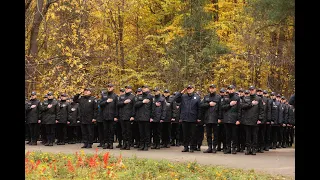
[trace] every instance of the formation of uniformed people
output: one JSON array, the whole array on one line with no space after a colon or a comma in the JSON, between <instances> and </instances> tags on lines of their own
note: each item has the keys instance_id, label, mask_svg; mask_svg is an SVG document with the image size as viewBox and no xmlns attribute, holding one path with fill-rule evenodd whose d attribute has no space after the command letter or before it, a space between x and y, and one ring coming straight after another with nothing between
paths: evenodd
<instances>
[{"instance_id":1,"label":"formation of uniformed people","mask_svg":"<svg viewBox=\"0 0 320 180\"><path fill-rule=\"evenodd\" d=\"M294 141L295 115L294 94L290 99L291 105L286 98L274 92L270 92L251 86L246 90L241 88L236 91L236 86L230 85L217 91L216 85L211 84L208 89L208 93L202 99L200 93L194 92L195 88L191 85L179 92L170 93L169 89L165 89L162 94L160 89L156 87L151 92L148 85L144 85L133 93L132 86L128 85L121 89L118 96L114 91L114 85L109 83L106 90L102 90L99 97L91 96L92 88L85 88L82 92L70 97L64 93L60 94L57 101L53 96L53 92L48 92L44 97L42 103L37 97L37 93L33 91L30 96L25 102L25 109L26 139L28 145L36 145L39 140L46 146L83 143L82 148L92 148L94 142L99 143L98 147L105 149L113 149L115 138L118 143L116 147L122 150L130 150L130 148L146 151L150 148L153 149L170 148L170 146L183 146L182 152L188 152L201 151L202 142L205 136L209 147L202 153L215 153L222 150L225 154L234 154L244 151L246 155L260 153L271 149L291 147Z\"/></svg>"}]
</instances>

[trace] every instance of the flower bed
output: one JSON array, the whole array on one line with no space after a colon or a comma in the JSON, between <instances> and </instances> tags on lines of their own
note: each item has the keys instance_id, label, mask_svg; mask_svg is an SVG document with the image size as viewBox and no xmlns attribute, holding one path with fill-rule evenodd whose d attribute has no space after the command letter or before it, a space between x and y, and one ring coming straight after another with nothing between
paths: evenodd
<instances>
[{"instance_id":1,"label":"flower bed","mask_svg":"<svg viewBox=\"0 0 320 180\"><path fill-rule=\"evenodd\" d=\"M129 158L115 157L110 156L108 152L98 154L98 150L93 154L86 154L82 151L72 154L32 152L26 152L25 159L25 173L26 179L38 179L42 180L47 179L115 179L214 179L218 180L231 179L257 179L261 180L268 179L293 179L293 178L257 173L252 170L248 171L211 166L200 165L195 162L185 163L175 163L165 160L159 161L148 159Z\"/></svg>"}]
</instances>

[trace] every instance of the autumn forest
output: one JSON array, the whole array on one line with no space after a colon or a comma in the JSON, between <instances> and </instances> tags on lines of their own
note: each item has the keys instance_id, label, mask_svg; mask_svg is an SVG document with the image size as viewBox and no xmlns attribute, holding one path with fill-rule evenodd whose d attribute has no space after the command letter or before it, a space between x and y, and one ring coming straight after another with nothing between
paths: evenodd
<instances>
[{"instance_id":1,"label":"autumn forest","mask_svg":"<svg viewBox=\"0 0 320 180\"><path fill-rule=\"evenodd\" d=\"M246 89L251 85L283 94L287 97L294 93L295 79L295 0L25 0L25 91L28 95L34 90L41 94L52 91L56 94L63 92L73 95L83 88L89 86L97 93L101 90L106 88L106 84L110 82L116 85L115 91L119 93L119 88L129 84L135 89L144 84L154 87L167 88L172 91L180 91L188 84L194 84L197 91L206 93L209 84L216 84L218 89L233 84L238 88Z\"/></svg>"}]
</instances>

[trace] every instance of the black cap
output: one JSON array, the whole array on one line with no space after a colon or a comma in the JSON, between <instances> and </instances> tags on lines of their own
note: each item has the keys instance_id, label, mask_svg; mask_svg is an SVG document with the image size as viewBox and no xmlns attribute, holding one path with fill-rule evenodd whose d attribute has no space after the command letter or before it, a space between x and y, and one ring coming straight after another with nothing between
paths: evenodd
<instances>
[{"instance_id":1,"label":"black cap","mask_svg":"<svg viewBox=\"0 0 320 180\"><path fill-rule=\"evenodd\" d=\"M220 91L220 93L222 93L226 92L226 89L225 88L221 88Z\"/></svg>"},{"instance_id":2,"label":"black cap","mask_svg":"<svg viewBox=\"0 0 320 180\"><path fill-rule=\"evenodd\" d=\"M139 88L135 91L140 92L143 90L140 88Z\"/></svg>"},{"instance_id":3,"label":"black cap","mask_svg":"<svg viewBox=\"0 0 320 180\"><path fill-rule=\"evenodd\" d=\"M152 90L155 91L159 91L161 90L157 87L156 87Z\"/></svg>"},{"instance_id":4,"label":"black cap","mask_svg":"<svg viewBox=\"0 0 320 180\"><path fill-rule=\"evenodd\" d=\"M287 99L283 96L281 96L281 99Z\"/></svg>"},{"instance_id":5,"label":"black cap","mask_svg":"<svg viewBox=\"0 0 320 180\"><path fill-rule=\"evenodd\" d=\"M257 91L261 91L262 93L262 89L260 88L258 88Z\"/></svg>"},{"instance_id":6,"label":"black cap","mask_svg":"<svg viewBox=\"0 0 320 180\"><path fill-rule=\"evenodd\" d=\"M281 95L279 94L277 94L276 97L281 97Z\"/></svg>"},{"instance_id":7,"label":"black cap","mask_svg":"<svg viewBox=\"0 0 320 180\"><path fill-rule=\"evenodd\" d=\"M267 90L263 90L263 94L268 94L268 91Z\"/></svg>"},{"instance_id":8,"label":"black cap","mask_svg":"<svg viewBox=\"0 0 320 180\"><path fill-rule=\"evenodd\" d=\"M140 88L149 88L149 86L148 85L144 85Z\"/></svg>"},{"instance_id":9,"label":"black cap","mask_svg":"<svg viewBox=\"0 0 320 180\"><path fill-rule=\"evenodd\" d=\"M245 91L241 88L237 91L239 92L243 92Z\"/></svg>"},{"instance_id":10,"label":"black cap","mask_svg":"<svg viewBox=\"0 0 320 180\"><path fill-rule=\"evenodd\" d=\"M126 89L122 88L121 87L120 92L125 92L125 90Z\"/></svg>"},{"instance_id":11,"label":"black cap","mask_svg":"<svg viewBox=\"0 0 320 180\"><path fill-rule=\"evenodd\" d=\"M166 90L165 88L164 93L170 93L170 92L167 88Z\"/></svg>"},{"instance_id":12,"label":"black cap","mask_svg":"<svg viewBox=\"0 0 320 180\"><path fill-rule=\"evenodd\" d=\"M67 97L66 93L63 93L59 96L66 97Z\"/></svg>"},{"instance_id":13,"label":"black cap","mask_svg":"<svg viewBox=\"0 0 320 180\"><path fill-rule=\"evenodd\" d=\"M188 85L187 88L188 89L192 89L194 87L192 85Z\"/></svg>"},{"instance_id":14,"label":"black cap","mask_svg":"<svg viewBox=\"0 0 320 180\"><path fill-rule=\"evenodd\" d=\"M132 86L130 85L126 85L125 88L128 89L132 89Z\"/></svg>"},{"instance_id":15,"label":"black cap","mask_svg":"<svg viewBox=\"0 0 320 180\"><path fill-rule=\"evenodd\" d=\"M36 95L36 92L34 91L30 93L32 94L30 95Z\"/></svg>"},{"instance_id":16,"label":"black cap","mask_svg":"<svg viewBox=\"0 0 320 180\"><path fill-rule=\"evenodd\" d=\"M271 96L275 96L277 94L275 92L271 92Z\"/></svg>"},{"instance_id":17,"label":"black cap","mask_svg":"<svg viewBox=\"0 0 320 180\"><path fill-rule=\"evenodd\" d=\"M208 87L212 88L216 88L216 85L212 84Z\"/></svg>"},{"instance_id":18,"label":"black cap","mask_svg":"<svg viewBox=\"0 0 320 180\"><path fill-rule=\"evenodd\" d=\"M227 89L235 89L235 86L233 85L229 85Z\"/></svg>"},{"instance_id":19,"label":"black cap","mask_svg":"<svg viewBox=\"0 0 320 180\"><path fill-rule=\"evenodd\" d=\"M51 91L46 94L49 96L53 95L53 91L52 93Z\"/></svg>"},{"instance_id":20,"label":"black cap","mask_svg":"<svg viewBox=\"0 0 320 180\"><path fill-rule=\"evenodd\" d=\"M111 87L115 86L111 83L107 84L107 87Z\"/></svg>"},{"instance_id":21,"label":"black cap","mask_svg":"<svg viewBox=\"0 0 320 180\"><path fill-rule=\"evenodd\" d=\"M250 93L249 90L245 90L244 92L245 94L249 94Z\"/></svg>"},{"instance_id":22,"label":"black cap","mask_svg":"<svg viewBox=\"0 0 320 180\"><path fill-rule=\"evenodd\" d=\"M85 90L92 92L92 89L88 87L83 90L87 91Z\"/></svg>"},{"instance_id":23,"label":"black cap","mask_svg":"<svg viewBox=\"0 0 320 180\"><path fill-rule=\"evenodd\" d=\"M43 98L47 98L49 96L47 94L43 96Z\"/></svg>"},{"instance_id":24,"label":"black cap","mask_svg":"<svg viewBox=\"0 0 320 180\"><path fill-rule=\"evenodd\" d=\"M249 89L250 90L254 90L256 88L254 86L250 86Z\"/></svg>"}]
</instances>

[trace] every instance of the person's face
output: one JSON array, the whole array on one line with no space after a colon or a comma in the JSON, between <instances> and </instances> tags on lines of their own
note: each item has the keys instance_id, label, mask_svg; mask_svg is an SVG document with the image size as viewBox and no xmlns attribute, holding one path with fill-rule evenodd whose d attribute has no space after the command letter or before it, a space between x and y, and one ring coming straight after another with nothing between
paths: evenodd
<instances>
[{"instance_id":1,"label":"person's face","mask_svg":"<svg viewBox=\"0 0 320 180\"><path fill-rule=\"evenodd\" d=\"M285 99L281 99L281 102L284 103L287 101Z\"/></svg>"},{"instance_id":2,"label":"person's face","mask_svg":"<svg viewBox=\"0 0 320 180\"><path fill-rule=\"evenodd\" d=\"M125 91L125 93L129 93L133 90L130 88L126 88Z\"/></svg>"},{"instance_id":3,"label":"person's face","mask_svg":"<svg viewBox=\"0 0 320 180\"><path fill-rule=\"evenodd\" d=\"M224 92L220 92L220 95L223 96L226 94Z\"/></svg>"},{"instance_id":4,"label":"person's face","mask_svg":"<svg viewBox=\"0 0 320 180\"><path fill-rule=\"evenodd\" d=\"M194 92L194 88L187 88L187 93L190 94Z\"/></svg>"},{"instance_id":5,"label":"person's face","mask_svg":"<svg viewBox=\"0 0 320 180\"><path fill-rule=\"evenodd\" d=\"M281 100L281 97L276 97L276 100L279 101Z\"/></svg>"},{"instance_id":6,"label":"person's face","mask_svg":"<svg viewBox=\"0 0 320 180\"><path fill-rule=\"evenodd\" d=\"M143 89L142 87L142 92L145 93L149 91L149 88L144 87Z\"/></svg>"},{"instance_id":7,"label":"person's face","mask_svg":"<svg viewBox=\"0 0 320 180\"><path fill-rule=\"evenodd\" d=\"M254 95L256 92L256 90L254 89L250 90L248 91L250 91L250 95Z\"/></svg>"},{"instance_id":8,"label":"person's face","mask_svg":"<svg viewBox=\"0 0 320 180\"><path fill-rule=\"evenodd\" d=\"M264 97L268 97L268 94L263 94Z\"/></svg>"},{"instance_id":9,"label":"person's face","mask_svg":"<svg viewBox=\"0 0 320 180\"><path fill-rule=\"evenodd\" d=\"M209 92L212 93L216 92L216 88L210 87L209 88Z\"/></svg>"},{"instance_id":10,"label":"person's face","mask_svg":"<svg viewBox=\"0 0 320 180\"><path fill-rule=\"evenodd\" d=\"M234 93L235 89L227 89L227 91L230 95L230 93Z\"/></svg>"},{"instance_id":11,"label":"person's face","mask_svg":"<svg viewBox=\"0 0 320 180\"><path fill-rule=\"evenodd\" d=\"M241 97L244 96L244 92L239 92L239 96Z\"/></svg>"},{"instance_id":12,"label":"person's face","mask_svg":"<svg viewBox=\"0 0 320 180\"><path fill-rule=\"evenodd\" d=\"M49 98L44 98L44 101L47 101L48 99Z\"/></svg>"},{"instance_id":13,"label":"person's face","mask_svg":"<svg viewBox=\"0 0 320 180\"><path fill-rule=\"evenodd\" d=\"M62 96L61 95L61 100L66 100L67 98L68 97Z\"/></svg>"},{"instance_id":14,"label":"person's face","mask_svg":"<svg viewBox=\"0 0 320 180\"><path fill-rule=\"evenodd\" d=\"M112 92L114 89L114 87L107 87L108 91L108 92Z\"/></svg>"},{"instance_id":15,"label":"person's face","mask_svg":"<svg viewBox=\"0 0 320 180\"><path fill-rule=\"evenodd\" d=\"M35 95L31 95L31 99L36 99L37 96Z\"/></svg>"},{"instance_id":16,"label":"person's face","mask_svg":"<svg viewBox=\"0 0 320 180\"><path fill-rule=\"evenodd\" d=\"M249 93L245 93L244 96L246 96L246 97L250 95Z\"/></svg>"},{"instance_id":17,"label":"person's face","mask_svg":"<svg viewBox=\"0 0 320 180\"><path fill-rule=\"evenodd\" d=\"M53 99L53 95L48 95L48 99Z\"/></svg>"},{"instance_id":18,"label":"person's face","mask_svg":"<svg viewBox=\"0 0 320 180\"><path fill-rule=\"evenodd\" d=\"M272 98L270 99L276 99L276 96L274 95L269 96Z\"/></svg>"},{"instance_id":19,"label":"person's face","mask_svg":"<svg viewBox=\"0 0 320 180\"><path fill-rule=\"evenodd\" d=\"M170 94L171 93L165 92L164 95L166 97L168 97Z\"/></svg>"},{"instance_id":20,"label":"person's face","mask_svg":"<svg viewBox=\"0 0 320 180\"><path fill-rule=\"evenodd\" d=\"M120 91L120 95L126 94L125 93L125 92Z\"/></svg>"},{"instance_id":21,"label":"person's face","mask_svg":"<svg viewBox=\"0 0 320 180\"><path fill-rule=\"evenodd\" d=\"M263 92L261 91L257 91L257 95L263 95Z\"/></svg>"},{"instance_id":22,"label":"person's face","mask_svg":"<svg viewBox=\"0 0 320 180\"><path fill-rule=\"evenodd\" d=\"M137 95L141 95L142 93L142 91L137 91Z\"/></svg>"},{"instance_id":23,"label":"person's face","mask_svg":"<svg viewBox=\"0 0 320 180\"><path fill-rule=\"evenodd\" d=\"M84 90L84 95L86 96L91 95L91 91L87 90Z\"/></svg>"},{"instance_id":24,"label":"person's face","mask_svg":"<svg viewBox=\"0 0 320 180\"><path fill-rule=\"evenodd\" d=\"M159 95L160 93L160 91L154 91L155 96L156 95Z\"/></svg>"}]
</instances>

